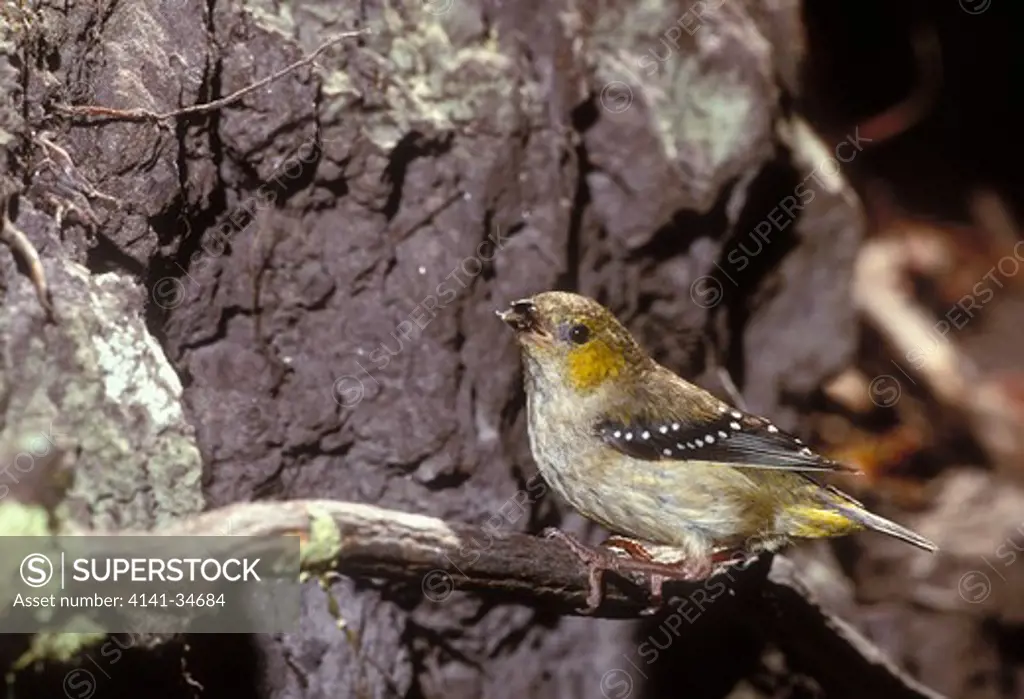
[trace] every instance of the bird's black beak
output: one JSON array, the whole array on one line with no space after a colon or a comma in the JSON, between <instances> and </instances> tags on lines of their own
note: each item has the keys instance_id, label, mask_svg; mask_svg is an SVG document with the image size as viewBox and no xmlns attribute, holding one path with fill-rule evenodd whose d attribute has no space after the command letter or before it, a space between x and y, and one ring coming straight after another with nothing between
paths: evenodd
<instances>
[{"instance_id":1,"label":"bird's black beak","mask_svg":"<svg viewBox=\"0 0 1024 699\"><path fill-rule=\"evenodd\" d=\"M518 334L539 331L539 321L535 304L528 299L512 302L510 309L505 311L496 311L496 315Z\"/></svg>"}]
</instances>

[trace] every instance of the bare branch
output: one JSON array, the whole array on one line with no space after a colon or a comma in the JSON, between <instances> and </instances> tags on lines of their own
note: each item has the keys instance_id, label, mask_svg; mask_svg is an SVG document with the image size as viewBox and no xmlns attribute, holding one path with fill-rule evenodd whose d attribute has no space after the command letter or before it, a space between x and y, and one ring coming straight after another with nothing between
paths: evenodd
<instances>
[{"instance_id":1,"label":"bare branch","mask_svg":"<svg viewBox=\"0 0 1024 699\"><path fill-rule=\"evenodd\" d=\"M783 556L776 556L766 584L766 592L774 601L777 612L769 622L776 642L784 651L791 664L801 671L811 675L824 687L836 689L835 694L852 696L919 697L923 699L943 699L943 695L925 686L897 668L887 656L846 621L830 614L822 608L807 587L799 578L795 565Z\"/></svg>"},{"instance_id":2,"label":"bare branch","mask_svg":"<svg viewBox=\"0 0 1024 699\"><path fill-rule=\"evenodd\" d=\"M273 82L304 66L312 64L324 51L343 40L370 33L370 28L343 33L325 42L310 54L278 71L260 80L219 99L210 102L177 109L161 113L141 108L121 109L97 105L61 105L57 108L69 116L97 117L114 120L159 122L197 114L203 114L223 108L238 101L248 94Z\"/></svg>"},{"instance_id":3,"label":"bare branch","mask_svg":"<svg viewBox=\"0 0 1024 699\"><path fill-rule=\"evenodd\" d=\"M370 505L326 500L293 501L237 504L197 515L150 532L126 531L94 533L110 535L225 535L268 536L297 534L303 538L303 570L311 574L339 573L353 578L381 579L419 590L430 600L441 603L453 592L475 593L499 602L519 602L574 615L584 606L588 589L587 573L578 560L558 542L520 533L489 531L473 525L445 522L437 518L385 509ZM768 566L768 561L733 575L724 574L735 594L722 597L721 611L735 614L765 634L826 689L845 695L924 699L942 698L900 671L848 623L824 612L798 578L792 562L779 555ZM606 576L606 597L596 616L608 618L635 618L649 604L644 588L610 574ZM666 599L686 596L706 584L666 583Z\"/></svg>"}]
</instances>

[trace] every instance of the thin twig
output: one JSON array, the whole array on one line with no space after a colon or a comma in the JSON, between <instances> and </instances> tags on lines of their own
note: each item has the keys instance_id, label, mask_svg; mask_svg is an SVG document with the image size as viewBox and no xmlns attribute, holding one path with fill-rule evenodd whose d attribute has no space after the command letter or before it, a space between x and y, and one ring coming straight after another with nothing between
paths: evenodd
<instances>
[{"instance_id":1,"label":"thin twig","mask_svg":"<svg viewBox=\"0 0 1024 699\"><path fill-rule=\"evenodd\" d=\"M346 39L371 33L370 28L343 33L325 42L310 54L278 71L269 76L216 100L160 113L141 108L121 109L97 105L59 105L57 109L71 116L98 117L117 120L158 122L198 114L203 114L223 108L239 100L248 94L263 87L300 68L311 64L325 51L332 46Z\"/></svg>"},{"instance_id":2,"label":"thin twig","mask_svg":"<svg viewBox=\"0 0 1024 699\"><path fill-rule=\"evenodd\" d=\"M937 30L935 26L923 26L913 29L911 36L911 44L917 69L918 81L911 93L898 103L858 124L858 129L865 141L872 142L876 145L907 132L921 122L934 109L943 84L943 68L942 49Z\"/></svg>"},{"instance_id":3,"label":"thin twig","mask_svg":"<svg viewBox=\"0 0 1024 699\"><path fill-rule=\"evenodd\" d=\"M34 286L40 303L44 310L49 321L55 322L54 309L50 292L41 260L35 247L23 232L14 225L7 216L5 204L3 208L2 219L0 226L0 241L9 246L14 253L21 258L28 269L30 279Z\"/></svg>"},{"instance_id":4,"label":"thin twig","mask_svg":"<svg viewBox=\"0 0 1024 699\"><path fill-rule=\"evenodd\" d=\"M120 202L115 198L98 190L79 173L69 153L63 148L49 139L50 133L42 132L34 139L47 150L52 151L60 162L59 169L65 176L72 183L89 197L102 200L116 207L120 207ZM56 165L52 159L47 157L44 163L48 161Z\"/></svg>"}]
</instances>

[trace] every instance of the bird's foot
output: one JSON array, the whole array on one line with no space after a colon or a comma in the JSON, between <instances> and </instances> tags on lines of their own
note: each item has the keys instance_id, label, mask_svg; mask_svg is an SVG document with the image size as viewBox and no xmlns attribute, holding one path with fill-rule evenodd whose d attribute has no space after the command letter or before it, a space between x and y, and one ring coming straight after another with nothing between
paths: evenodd
<instances>
[{"instance_id":1,"label":"bird's foot","mask_svg":"<svg viewBox=\"0 0 1024 699\"><path fill-rule=\"evenodd\" d=\"M543 536L563 542L587 568L589 588L586 607L579 611L584 614L593 614L604 600L603 573L610 571L629 579L631 574L642 574L649 582L649 604L640 615L650 615L660 610L663 604L663 586L666 581L696 582L704 580L731 566L746 561L748 557L733 549L722 549L708 556L694 556L679 548L656 545L625 537L613 536L606 540L600 548L584 544L570 534L554 528L547 528Z\"/></svg>"},{"instance_id":2,"label":"bird's foot","mask_svg":"<svg viewBox=\"0 0 1024 699\"><path fill-rule=\"evenodd\" d=\"M679 569L639 557L634 557L630 551L623 555L606 546L594 547L584 544L570 534L554 528L549 528L544 531L544 537L558 540L567 546L572 552L587 568L589 588L587 598L587 606L579 610L582 614L593 614L600 606L604 599L603 581L605 572L613 572L628 579L630 573L638 573L646 575L650 581L651 605L640 613L649 615L661 607L662 599L662 587L665 580L678 579L681 573Z\"/></svg>"},{"instance_id":3,"label":"bird's foot","mask_svg":"<svg viewBox=\"0 0 1024 699\"><path fill-rule=\"evenodd\" d=\"M713 560L706 557L689 555L684 550L673 547L655 545L622 536L612 536L604 542L604 546L623 551L629 558L616 557L616 570L619 574L634 572L647 574L649 581L650 605L640 613L646 616L657 612L663 604L663 586L666 581L696 582L710 577L714 570Z\"/></svg>"},{"instance_id":4,"label":"bird's foot","mask_svg":"<svg viewBox=\"0 0 1024 699\"><path fill-rule=\"evenodd\" d=\"M588 592L586 600L587 606L579 610L583 614L592 614L599 608L603 600L603 575L606 570L614 570L614 559L618 557L611 552L586 545L571 535L556 528L548 528L544 530L545 538L558 540L569 548L572 552L585 566L588 572Z\"/></svg>"}]
</instances>

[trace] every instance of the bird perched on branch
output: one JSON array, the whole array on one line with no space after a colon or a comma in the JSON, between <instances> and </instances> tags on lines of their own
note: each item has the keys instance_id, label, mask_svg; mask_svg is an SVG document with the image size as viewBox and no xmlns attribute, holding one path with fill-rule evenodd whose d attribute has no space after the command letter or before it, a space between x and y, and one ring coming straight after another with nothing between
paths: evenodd
<instances>
[{"instance_id":1,"label":"bird perched on branch","mask_svg":"<svg viewBox=\"0 0 1024 699\"><path fill-rule=\"evenodd\" d=\"M924 537L866 510L862 504L819 479L826 472L856 471L814 453L797 438L777 428L768 420L736 409L656 363L607 309L591 299L571 293L547 292L512 303L509 310L496 312L514 331L523 355L531 451L545 480L578 512L614 532L603 548L588 547L558 529L547 533L568 545L589 568L588 612L600 606L604 571L649 573L652 601L660 605L662 583L667 579L702 580L727 561L746 560L764 551L775 551L793 540L839 536L865 530L879 531L931 552L937 547Z\"/></svg>"}]
</instances>

